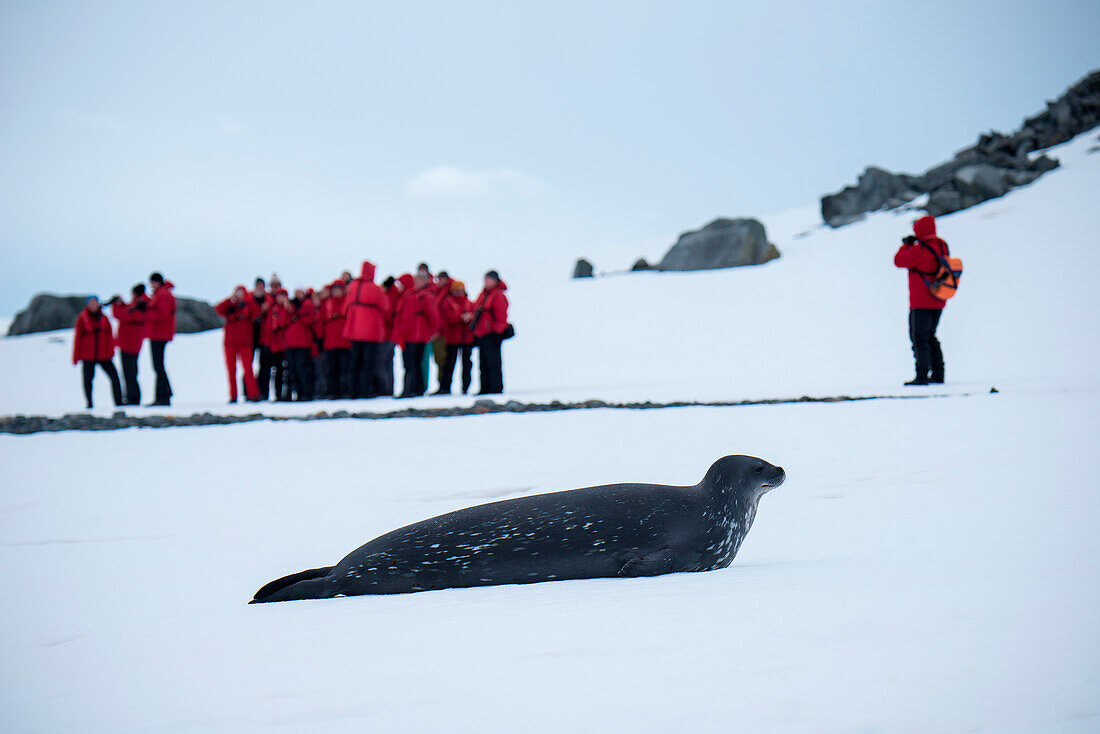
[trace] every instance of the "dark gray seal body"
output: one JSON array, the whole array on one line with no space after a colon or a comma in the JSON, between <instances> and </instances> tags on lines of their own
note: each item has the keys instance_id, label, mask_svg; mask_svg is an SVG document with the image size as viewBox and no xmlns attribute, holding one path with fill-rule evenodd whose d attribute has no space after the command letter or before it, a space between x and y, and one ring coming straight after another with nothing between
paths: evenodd
<instances>
[{"instance_id":1,"label":"dark gray seal body","mask_svg":"<svg viewBox=\"0 0 1100 734\"><path fill-rule=\"evenodd\" d=\"M755 457L728 456L716 461L699 484L687 487L644 484L614 484L518 498L463 509L403 527L379 537L358 548L334 566L308 570L273 581L256 592L253 603L371 594L405 593L426 590L571 579L648 576L684 571L704 571L728 567L754 521L760 496L785 481L785 470Z\"/></svg>"}]
</instances>

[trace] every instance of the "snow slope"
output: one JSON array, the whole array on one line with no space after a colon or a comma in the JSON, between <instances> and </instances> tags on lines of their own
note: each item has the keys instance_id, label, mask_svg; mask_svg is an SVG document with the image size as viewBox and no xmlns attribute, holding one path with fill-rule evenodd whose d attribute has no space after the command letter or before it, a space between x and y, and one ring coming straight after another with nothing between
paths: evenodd
<instances>
[{"instance_id":1,"label":"snow slope","mask_svg":"<svg viewBox=\"0 0 1100 734\"><path fill-rule=\"evenodd\" d=\"M950 382L942 399L636 412L604 411L377 422L353 421L0 437L0 728L7 731L418 731L1094 732L1100 728L1100 574L1097 349L1097 190L1100 156L1086 154L1094 133L1056 150L1065 167L1003 198L940 220L941 232L967 264L964 283L941 326ZM509 275L519 336L505 348L507 398L714 399L811 394L899 393L912 368L906 335L905 277L890 261L909 218L883 213L846 228L796 238L816 217L808 210L765 220L784 258L756 269L571 281L516 267ZM478 502L612 481L695 483L714 459L728 453L756 454L787 468L789 481L764 499L755 525L733 565L724 571L629 580L599 580L250 606L245 603L260 585L283 574L336 561L366 540L399 525ZM67 333L0 340L0 413L61 413L80 405L79 378L67 363ZM178 338L168 352L180 412L225 406L217 334ZM631 255L608 251L596 261L629 263ZM1038 253L1053 275L1034 276ZM98 377L98 404L110 402Z\"/></svg>"}]
</instances>

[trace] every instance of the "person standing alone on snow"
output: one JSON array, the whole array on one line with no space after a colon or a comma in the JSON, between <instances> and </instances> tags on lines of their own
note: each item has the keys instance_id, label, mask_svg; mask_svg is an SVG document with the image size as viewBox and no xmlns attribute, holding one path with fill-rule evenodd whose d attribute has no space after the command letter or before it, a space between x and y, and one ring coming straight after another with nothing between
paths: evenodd
<instances>
[{"instance_id":1,"label":"person standing alone on snow","mask_svg":"<svg viewBox=\"0 0 1100 734\"><path fill-rule=\"evenodd\" d=\"M927 280L935 276L940 267L940 257L945 257L948 251L946 243L937 236L934 217L926 215L913 223L913 235L905 237L894 259L896 267L909 269L908 276L910 311L909 316L909 332L915 361L916 373L914 379L904 384L912 386L943 383L945 378L943 357L940 344L935 335L946 301L936 298L930 291Z\"/></svg>"}]
</instances>

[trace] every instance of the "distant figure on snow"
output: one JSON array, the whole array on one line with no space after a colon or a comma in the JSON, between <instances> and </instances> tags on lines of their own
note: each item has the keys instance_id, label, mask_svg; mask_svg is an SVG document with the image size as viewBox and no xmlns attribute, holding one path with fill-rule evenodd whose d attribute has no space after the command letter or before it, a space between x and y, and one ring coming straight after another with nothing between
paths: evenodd
<instances>
[{"instance_id":1,"label":"distant figure on snow","mask_svg":"<svg viewBox=\"0 0 1100 734\"><path fill-rule=\"evenodd\" d=\"M111 382L115 406L123 405L120 381L112 360L115 349L115 343L111 323L102 312L98 298L93 295L87 298L84 310L79 315L74 326L73 353L72 360L74 365L82 361L83 375L83 384L87 408L93 408L92 387L95 368L98 364L107 375Z\"/></svg>"},{"instance_id":2,"label":"distant figure on snow","mask_svg":"<svg viewBox=\"0 0 1100 734\"><path fill-rule=\"evenodd\" d=\"M248 293L243 285L238 285L229 298L222 301L215 306L215 311L225 319L223 343L230 393L230 403L236 403L238 399L238 391L236 379L236 368L238 361L242 369L246 398L250 403L259 400L259 388L253 372L252 359L253 354L254 322L260 315L260 307L251 294Z\"/></svg>"},{"instance_id":3,"label":"distant figure on snow","mask_svg":"<svg viewBox=\"0 0 1100 734\"><path fill-rule=\"evenodd\" d=\"M905 237L894 258L895 266L908 269L908 279L910 310L909 317L909 332L916 369L914 380L904 383L910 387L945 382L944 362L940 344L935 335L946 302L932 295L925 279L935 276L940 266L939 258L947 255L947 244L936 235L935 222L933 216L924 216L913 223L913 235Z\"/></svg>"},{"instance_id":4,"label":"distant figure on snow","mask_svg":"<svg viewBox=\"0 0 1100 734\"><path fill-rule=\"evenodd\" d=\"M149 299L145 294L145 285L140 283L132 287L132 300L128 305L117 295L111 301L112 314L118 322L116 337L116 344L120 353L125 390L125 404L139 406L140 402L140 387L138 383L138 358L146 333L146 311Z\"/></svg>"},{"instance_id":5,"label":"distant figure on snow","mask_svg":"<svg viewBox=\"0 0 1100 734\"><path fill-rule=\"evenodd\" d=\"M172 395L172 391L165 367L164 359L166 344L173 339L176 332L176 301L172 291L174 287L173 283L166 281L159 272L153 272L149 279L153 294L147 306L147 335L150 341L152 362L156 375L155 388L155 399L151 406L169 406Z\"/></svg>"},{"instance_id":6,"label":"distant figure on snow","mask_svg":"<svg viewBox=\"0 0 1100 734\"><path fill-rule=\"evenodd\" d=\"M463 281L451 280L448 294L439 301L442 338L445 344L445 359L439 371L439 389L433 394L450 394L453 374L460 355L462 362L462 394L468 393L472 380L472 355L474 336L463 317L473 312L475 308L468 298Z\"/></svg>"},{"instance_id":7,"label":"distant figure on snow","mask_svg":"<svg viewBox=\"0 0 1100 734\"><path fill-rule=\"evenodd\" d=\"M463 320L469 323L479 350L480 375L481 381L479 395L503 393L503 381L501 347L508 327L508 300L504 293L508 288L501 280L496 270L489 270L484 277L484 287L475 304L474 312L463 315Z\"/></svg>"}]
</instances>

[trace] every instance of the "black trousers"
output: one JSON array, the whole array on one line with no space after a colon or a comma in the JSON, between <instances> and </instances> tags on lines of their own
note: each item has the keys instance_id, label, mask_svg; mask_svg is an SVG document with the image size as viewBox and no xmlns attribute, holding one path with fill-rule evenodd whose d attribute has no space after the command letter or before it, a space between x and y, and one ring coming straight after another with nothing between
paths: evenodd
<instances>
[{"instance_id":1,"label":"black trousers","mask_svg":"<svg viewBox=\"0 0 1100 734\"><path fill-rule=\"evenodd\" d=\"M122 367L122 371L125 384L125 404L132 405L140 405L140 387L137 380L138 368L138 354L128 354L122 351L120 354Z\"/></svg>"},{"instance_id":2,"label":"black trousers","mask_svg":"<svg viewBox=\"0 0 1100 734\"><path fill-rule=\"evenodd\" d=\"M270 354L271 365L274 371L274 399L277 401L285 401L290 399L290 382L288 374L287 356L285 351L271 351Z\"/></svg>"},{"instance_id":3,"label":"black trousers","mask_svg":"<svg viewBox=\"0 0 1100 734\"><path fill-rule=\"evenodd\" d=\"M944 364L941 346L935 335L943 309L911 309L909 317L909 331L915 362L916 376L919 380L925 378L941 383L944 379Z\"/></svg>"},{"instance_id":4,"label":"black trousers","mask_svg":"<svg viewBox=\"0 0 1100 734\"><path fill-rule=\"evenodd\" d=\"M328 393L328 377L327 364L324 358L325 353L320 343L318 343L318 355L312 358L313 364L314 384L313 395L318 398L326 397Z\"/></svg>"},{"instance_id":5,"label":"black trousers","mask_svg":"<svg viewBox=\"0 0 1100 734\"><path fill-rule=\"evenodd\" d=\"M114 404L118 406L123 405L122 392L118 374L112 361L108 360L97 361L86 360L82 361L83 378L83 385L87 406L92 408L92 387L95 368L98 364L107 375L111 382Z\"/></svg>"},{"instance_id":6,"label":"black trousers","mask_svg":"<svg viewBox=\"0 0 1100 734\"><path fill-rule=\"evenodd\" d=\"M427 389L424 371L424 361L426 354L426 343L406 343L403 352L403 361L405 373L404 378L404 385L402 395L406 397L423 395Z\"/></svg>"},{"instance_id":7,"label":"black trousers","mask_svg":"<svg viewBox=\"0 0 1100 734\"><path fill-rule=\"evenodd\" d=\"M173 394L165 368L164 358L167 341L157 340L150 340L151 356L153 368L156 374L155 387L155 403L168 405Z\"/></svg>"},{"instance_id":8,"label":"black trousers","mask_svg":"<svg viewBox=\"0 0 1100 734\"><path fill-rule=\"evenodd\" d=\"M313 362L310 348L287 348L286 353L286 359L289 365L290 380L293 391L297 400L302 401L309 401L313 400L314 378Z\"/></svg>"},{"instance_id":9,"label":"black trousers","mask_svg":"<svg viewBox=\"0 0 1100 734\"><path fill-rule=\"evenodd\" d=\"M256 346L254 351L258 351L259 355L258 366L256 373L257 384L259 389L259 398L265 401L269 399L270 386L271 382L273 362L271 350L266 346Z\"/></svg>"},{"instance_id":10,"label":"black trousers","mask_svg":"<svg viewBox=\"0 0 1100 734\"><path fill-rule=\"evenodd\" d=\"M331 398L352 397L349 377L350 375L351 349L330 349L323 353L324 365L325 363L327 397Z\"/></svg>"},{"instance_id":11,"label":"black trousers","mask_svg":"<svg viewBox=\"0 0 1100 734\"><path fill-rule=\"evenodd\" d=\"M394 362L396 343L389 341L382 343L381 350L381 359L382 367L381 371L384 379L384 387L382 393L388 396L393 396L395 387Z\"/></svg>"},{"instance_id":12,"label":"black trousers","mask_svg":"<svg viewBox=\"0 0 1100 734\"><path fill-rule=\"evenodd\" d=\"M352 341L349 372L352 396L358 398L371 398L386 394L392 395L392 391L386 392L386 381L382 362L383 342Z\"/></svg>"},{"instance_id":13,"label":"black trousers","mask_svg":"<svg viewBox=\"0 0 1100 734\"><path fill-rule=\"evenodd\" d=\"M479 351L480 377L480 394L498 394L503 392L503 381L501 347L503 341L500 335L491 333L480 338L477 343Z\"/></svg>"},{"instance_id":14,"label":"black trousers","mask_svg":"<svg viewBox=\"0 0 1100 734\"><path fill-rule=\"evenodd\" d=\"M446 344L445 358L440 368L439 377L439 391L445 393L450 393L453 375L459 355L462 359L462 393L467 394L472 381L472 359L473 345Z\"/></svg>"}]
</instances>

